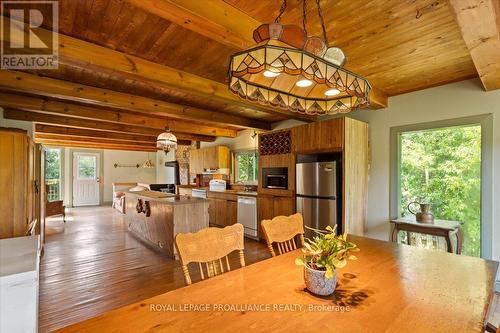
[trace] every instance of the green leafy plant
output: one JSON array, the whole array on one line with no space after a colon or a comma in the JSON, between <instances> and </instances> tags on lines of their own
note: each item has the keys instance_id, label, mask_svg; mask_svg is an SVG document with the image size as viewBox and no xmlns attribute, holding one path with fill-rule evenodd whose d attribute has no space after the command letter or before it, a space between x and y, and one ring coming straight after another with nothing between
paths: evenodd
<instances>
[{"instance_id":1,"label":"green leafy plant","mask_svg":"<svg viewBox=\"0 0 500 333\"><path fill-rule=\"evenodd\" d=\"M310 268L315 270L326 271L325 276L327 279L331 279L334 275L334 269L346 266L348 260L356 260L356 257L350 253L359 251L357 245L351 242L347 241L347 233L340 235L336 235L336 225L334 228L327 226L325 231L320 231L314 230L317 234L312 240L308 239L305 240L304 248L302 248L303 256L296 258L295 263L298 265L308 266Z\"/></svg>"}]
</instances>

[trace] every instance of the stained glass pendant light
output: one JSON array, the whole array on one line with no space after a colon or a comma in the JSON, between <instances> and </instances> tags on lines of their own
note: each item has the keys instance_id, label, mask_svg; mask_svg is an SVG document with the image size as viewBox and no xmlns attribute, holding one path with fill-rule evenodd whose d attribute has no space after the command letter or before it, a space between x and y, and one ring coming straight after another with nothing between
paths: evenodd
<instances>
[{"instance_id":1,"label":"stained glass pendant light","mask_svg":"<svg viewBox=\"0 0 500 333\"><path fill-rule=\"evenodd\" d=\"M163 150L166 155L170 150L178 148L177 147L177 139L175 135L167 128L166 130L157 137L157 149Z\"/></svg>"},{"instance_id":2,"label":"stained glass pendant light","mask_svg":"<svg viewBox=\"0 0 500 333\"><path fill-rule=\"evenodd\" d=\"M232 55L229 70L229 87L232 92L247 100L254 102L300 113L313 115L345 113L358 108L368 106L371 86L367 80L361 76L343 68L346 58L342 50L336 47L328 47L325 25L319 1L315 0L323 32L323 38L315 36L308 37L306 27L306 1L303 0L303 28L293 25L281 25L280 20L286 8L286 0L284 0L279 14L274 23L261 25L253 32L253 37L257 44L255 47Z\"/></svg>"}]
</instances>

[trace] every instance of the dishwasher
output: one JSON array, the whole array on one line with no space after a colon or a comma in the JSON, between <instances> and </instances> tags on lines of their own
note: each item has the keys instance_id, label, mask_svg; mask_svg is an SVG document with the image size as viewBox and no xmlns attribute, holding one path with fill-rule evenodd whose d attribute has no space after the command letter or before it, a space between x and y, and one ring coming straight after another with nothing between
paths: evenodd
<instances>
[{"instance_id":1,"label":"dishwasher","mask_svg":"<svg viewBox=\"0 0 500 333\"><path fill-rule=\"evenodd\" d=\"M257 212L256 197L238 196L237 201L237 222L244 226L244 232L245 236L254 239L258 240L257 225Z\"/></svg>"}]
</instances>

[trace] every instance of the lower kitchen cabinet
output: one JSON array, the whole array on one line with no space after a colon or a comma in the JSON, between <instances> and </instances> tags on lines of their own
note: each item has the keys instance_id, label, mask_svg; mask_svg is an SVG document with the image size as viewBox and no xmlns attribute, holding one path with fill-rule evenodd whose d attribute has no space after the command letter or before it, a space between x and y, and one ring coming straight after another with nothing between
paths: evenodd
<instances>
[{"instance_id":1,"label":"lower kitchen cabinet","mask_svg":"<svg viewBox=\"0 0 500 333\"><path fill-rule=\"evenodd\" d=\"M294 214L296 212L295 207L295 197L289 197L269 196L259 195L257 199L257 207L258 229L258 234L259 238L263 239L265 238L261 229L260 225L262 220L267 219L271 219L277 216L282 215L286 216Z\"/></svg>"},{"instance_id":2,"label":"lower kitchen cabinet","mask_svg":"<svg viewBox=\"0 0 500 333\"><path fill-rule=\"evenodd\" d=\"M209 198L209 221L211 225L222 227L228 226L237 223L237 202L235 197L235 200L213 198Z\"/></svg>"}]
</instances>

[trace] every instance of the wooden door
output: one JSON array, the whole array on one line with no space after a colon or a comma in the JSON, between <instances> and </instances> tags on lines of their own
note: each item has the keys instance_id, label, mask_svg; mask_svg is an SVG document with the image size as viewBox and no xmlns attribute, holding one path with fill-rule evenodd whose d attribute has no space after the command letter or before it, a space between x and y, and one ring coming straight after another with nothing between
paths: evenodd
<instances>
[{"instance_id":1,"label":"wooden door","mask_svg":"<svg viewBox=\"0 0 500 333\"><path fill-rule=\"evenodd\" d=\"M73 206L85 206L100 205L100 153L75 152L73 158Z\"/></svg>"},{"instance_id":2,"label":"wooden door","mask_svg":"<svg viewBox=\"0 0 500 333\"><path fill-rule=\"evenodd\" d=\"M222 199L213 199L215 203L215 224L218 226L222 227L226 226L226 200Z\"/></svg>"}]
</instances>

